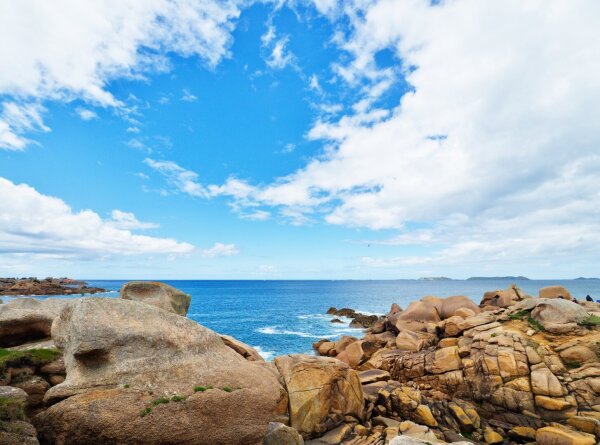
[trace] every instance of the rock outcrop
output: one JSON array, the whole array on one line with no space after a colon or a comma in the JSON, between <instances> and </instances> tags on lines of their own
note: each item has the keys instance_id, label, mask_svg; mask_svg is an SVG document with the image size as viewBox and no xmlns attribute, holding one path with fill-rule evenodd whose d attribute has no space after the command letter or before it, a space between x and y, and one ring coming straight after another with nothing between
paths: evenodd
<instances>
[{"instance_id":1,"label":"rock outcrop","mask_svg":"<svg viewBox=\"0 0 600 445\"><path fill-rule=\"evenodd\" d=\"M41 439L47 443L74 444L86 443L177 444L215 444L261 443L269 422L286 420L287 395L274 369L266 364L249 362L224 344L217 334L191 320L140 302L124 300L89 298L69 304L55 321L52 330L53 341L63 351L67 377L63 383L53 387L46 393L45 401L51 406L33 419Z\"/></svg>"},{"instance_id":2,"label":"rock outcrop","mask_svg":"<svg viewBox=\"0 0 600 445\"><path fill-rule=\"evenodd\" d=\"M296 429L306 438L325 433L339 425L350 417L357 422L363 420L364 408L362 389L357 373L339 360L329 358L300 355L288 355L275 358L275 364L283 379L288 393L289 401L290 426Z\"/></svg>"},{"instance_id":3,"label":"rock outcrop","mask_svg":"<svg viewBox=\"0 0 600 445\"><path fill-rule=\"evenodd\" d=\"M149 282L135 281L124 284L121 289L120 294L120 299L138 301L161 308L179 315L186 316L191 300L191 296L182 292L175 288L166 284L158 282Z\"/></svg>"},{"instance_id":4,"label":"rock outcrop","mask_svg":"<svg viewBox=\"0 0 600 445\"><path fill-rule=\"evenodd\" d=\"M64 278L48 278L41 280L34 278L0 278L0 295L12 296L45 295L64 295L93 294L103 292L107 291L101 288L89 287L85 282Z\"/></svg>"}]
</instances>

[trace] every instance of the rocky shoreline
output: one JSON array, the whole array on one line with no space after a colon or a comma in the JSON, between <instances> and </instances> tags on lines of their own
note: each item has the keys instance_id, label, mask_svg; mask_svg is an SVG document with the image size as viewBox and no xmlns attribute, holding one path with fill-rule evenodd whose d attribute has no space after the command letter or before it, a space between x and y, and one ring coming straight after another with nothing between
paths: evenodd
<instances>
[{"instance_id":1,"label":"rocky shoreline","mask_svg":"<svg viewBox=\"0 0 600 445\"><path fill-rule=\"evenodd\" d=\"M385 316L362 315L350 309L329 309L330 316L352 318L352 326L366 328L363 338L345 336L334 342L324 339L314 344L317 355L285 355L267 364L254 349L232 337L220 335L185 317L191 297L163 283L131 282L122 287L119 299L100 298L46 299L18 298L0 306L0 414L0 444L258 444L277 445L322 444L383 445L450 443L538 443L542 445L594 445L600 436L600 303L575 303L566 289L557 287L541 289L539 297L530 297L515 287L486 293L478 306L462 295L448 298L426 297L403 309L394 304Z\"/></svg>"},{"instance_id":2,"label":"rocky shoreline","mask_svg":"<svg viewBox=\"0 0 600 445\"><path fill-rule=\"evenodd\" d=\"M86 282L75 280L68 278L53 278L49 277L42 280L32 277L30 278L0 278L0 296L19 296L42 295L63 295L92 294L106 292L104 288L88 287Z\"/></svg>"}]
</instances>

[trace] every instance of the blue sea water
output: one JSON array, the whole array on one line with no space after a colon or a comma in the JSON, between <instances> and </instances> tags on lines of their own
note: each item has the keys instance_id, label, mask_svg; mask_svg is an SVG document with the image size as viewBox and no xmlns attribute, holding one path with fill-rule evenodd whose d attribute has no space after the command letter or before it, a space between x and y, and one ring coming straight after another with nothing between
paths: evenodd
<instances>
[{"instance_id":1,"label":"blue sea water","mask_svg":"<svg viewBox=\"0 0 600 445\"><path fill-rule=\"evenodd\" d=\"M436 281L414 280L358 281L203 281L166 280L162 281L192 295L188 317L220 333L231 335L257 348L266 359L289 353L312 353L311 344L321 338L336 338L342 335L362 335L360 330L350 328L345 324L334 324L329 321L333 318L325 314L329 307L348 307L364 313L384 314L394 302L404 308L411 302L427 295L434 295L442 297L453 295L466 295L478 304L485 291L506 288L512 280L480 280L462 280ZM550 285L562 285L568 288L575 298L584 298L588 294L600 299L600 280L520 280L515 283L530 295L537 295L539 288ZM102 287L110 291L106 297L117 297L119 288L127 281L90 280L88 285Z\"/></svg>"}]
</instances>

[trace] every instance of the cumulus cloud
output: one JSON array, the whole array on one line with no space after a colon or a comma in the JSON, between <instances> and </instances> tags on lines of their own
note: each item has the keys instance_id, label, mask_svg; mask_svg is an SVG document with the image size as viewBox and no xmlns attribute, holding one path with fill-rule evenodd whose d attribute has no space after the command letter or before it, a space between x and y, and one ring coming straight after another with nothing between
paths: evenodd
<instances>
[{"instance_id":1,"label":"cumulus cloud","mask_svg":"<svg viewBox=\"0 0 600 445\"><path fill-rule=\"evenodd\" d=\"M17 184L0 177L0 251L6 254L26 254L47 255L58 258L81 257L85 258L98 257L113 254L129 255L140 254L189 254L195 249L191 244L168 238L160 238L134 234L131 230L141 228L149 228L148 224L139 222L133 214L114 210L111 220L102 219L98 214L91 210L74 211L61 199L42 194L29 185Z\"/></svg>"},{"instance_id":2,"label":"cumulus cloud","mask_svg":"<svg viewBox=\"0 0 600 445\"><path fill-rule=\"evenodd\" d=\"M600 4L590 1L527 3L516 1L489 1L458 0L434 5L428 0L401 2L383 0L372 2L346 2L337 9L346 11L352 30L336 37L336 44L350 56L350 62L336 64L336 73L351 86L362 90L363 98L337 120L319 119L307 134L309 138L323 141L327 149L300 169L263 187L235 179L227 181L217 192L232 197L237 206L268 205L307 214L321 213L330 224L401 231L405 243L411 237L415 244L434 245L438 252L427 261L444 261L465 256L503 256L522 245L528 256L569 253L589 245L599 248L597 203L600 180L595 169L600 138L596 118L600 113L600 41L595 37L600 26ZM384 108L376 101L400 76L411 86L394 107ZM383 50L391 51L398 61L395 67L379 67L376 55ZM318 2L323 12L335 10L332 2ZM432 227L427 232L411 230L416 224Z\"/></svg>"},{"instance_id":3,"label":"cumulus cloud","mask_svg":"<svg viewBox=\"0 0 600 445\"><path fill-rule=\"evenodd\" d=\"M0 96L18 98L26 107L44 100L70 101L77 98L94 105L113 107L124 106L123 100L113 95L106 87L111 80L119 78L138 78L150 71L165 71L169 69L168 53L173 52L185 57L197 56L213 67L228 53L234 21L240 13L235 1L193 0L160 0L145 2L130 0L115 2L79 2L71 0L61 0L50 3L37 0L26 0L17 2L0 2L0 58L3 68L0 72ZM1 116L0 121L0 148L15 150L23 148L29 142L22 134L32 129L17 125ZM29 120L29 124L44 128L38 115ZM35 29L35 38L31 38L30 31Z\"/></svg>"},{"instance_id":4,"label":"cumulus cloud","mask_svg":"<svg viewBox=\"0 0 600 445\"><path fill-rule=\"evenodd\" d=\"M231 256L238 255L239 251L235 244L224 244L217 241L211 248L203 250L202 253L204 256L212 258L220 256Z\"/></svg>"}]
</instances>

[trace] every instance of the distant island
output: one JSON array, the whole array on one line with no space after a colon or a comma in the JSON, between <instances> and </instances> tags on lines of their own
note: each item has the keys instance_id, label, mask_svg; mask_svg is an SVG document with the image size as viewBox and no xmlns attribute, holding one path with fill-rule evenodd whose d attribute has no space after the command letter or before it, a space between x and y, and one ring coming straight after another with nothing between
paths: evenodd
<instances>
[{"instance_id":1,"label":"distant island","mask_svg":"<svg viewBox=\"0 0 600 445\"><path fill-rule=\"evenodd\" d=\"M40 280L34 277L27 278L0 278L0 296L53 295L93 294L107 291L105 289L93 287L88 287L86 282L63 277L64 278L54 278L50 277Z\"/></svg>"},{"instance_id":2,"label":"distant island","mask_svg":"<svg viewBox=\"0 0 600 445\"><path fill-rule=\"evenodd\" d=\"M471 277L466 280L530 280L530 279L524 276L499 276L497 277Z\"/></svg>"},{"instance_id":3,"label":"distant island","mask_svg":"<svg viewBox=\"0 0 600 445\"><path fill-rule=\"evenodd\" d=\"M441 276L443 277L423 277L419 278L419 280L428 281L449 281L453 279L451 278Z\"/></svg>"},{"instance_id":4,"label":"distant island","mask_svg":"<svg viewBox=\"0 0 600 445\"><path fill-rule=\"evenodd\" d=\"M573 279L575 280L600 280L600 278L594 277L579 277L577 278Z\"/></svg>"}]
</instances>

